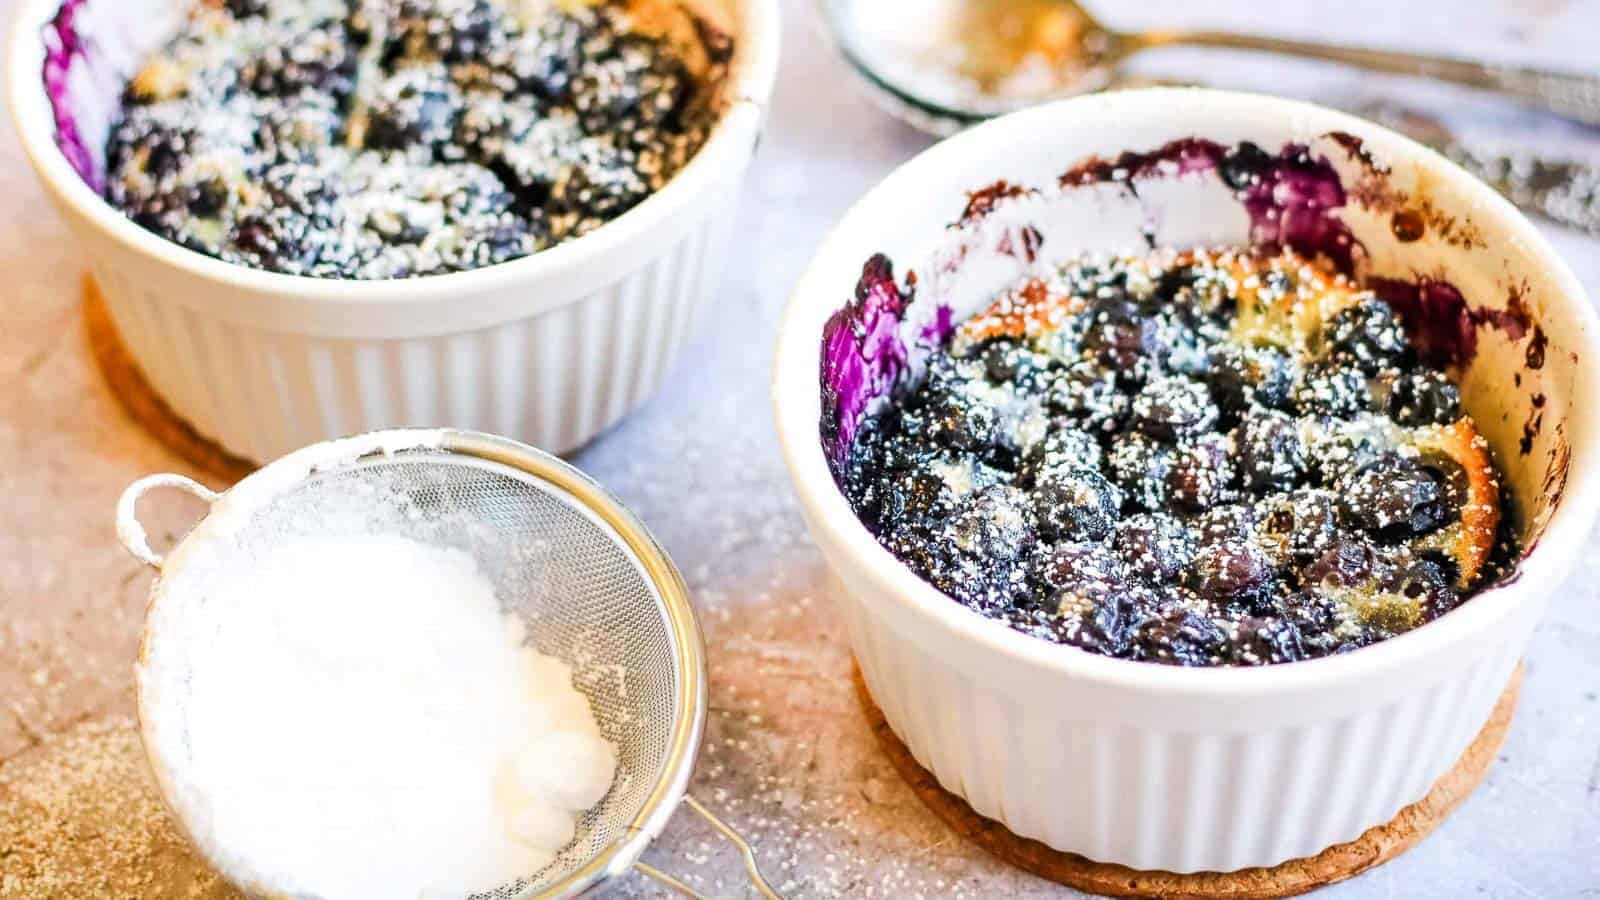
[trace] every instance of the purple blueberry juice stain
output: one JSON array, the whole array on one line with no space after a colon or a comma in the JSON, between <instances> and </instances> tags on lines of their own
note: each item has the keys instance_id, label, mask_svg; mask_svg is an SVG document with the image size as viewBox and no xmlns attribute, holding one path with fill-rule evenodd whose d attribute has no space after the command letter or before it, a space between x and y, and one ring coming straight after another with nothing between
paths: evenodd
<instances>
[{"instance_id":1,"label":"purple blueberry juice stain","mask_svg":"<svg viewBox=\"0 0 1600 900\"><path fill-rule=\"evenodd\" d=\"M1183 138L1148 152L1126 151L1110 161L1094 156L1072 167L1058 179L1062 187L1078 187L1102 183L1118 183L1137 195L1137 181L1147 178L1213 172L1235 193L1251 220L1251 243L1269 252L1289 248L1309 257L1324 256L1341 272L1352 273L1361 248L1346 225L1335 214L1349 199L1337 172L1325 157L1313 156L1305 144L1286 143L1275 155L1248 141L1230 148L1201 138Z\"/></svg>"},{"instance_id":2,"label":"purple blueberry juice stain","mask_svg":"<svg viewBox=\"0 0 1600 900\"><path fill-rule=\"evenodd\" d=\"M871 401L890 393L909 364L908 351L898 332L914 293L901 290L895 279L892 262L883 254L875 254L864 266L852 302L832 314L823 327L821 371L822 401L821 434L826 455L837 481L840 477L861 421ZM949 335L939 333L937 316L931 336L941 340ZM948 310L942 318L949 324Z\"/></svg>"},{"instance_id":3,"label":"purple blueberry juice stain","mask_svg":"<svg viewBox=\"0 0 1600 900\"><path fill-rule=\"evenodd\" d=\"M68 162L90 187L98 193L103 189L102 180L95 168L94 159L77 125L75 115L69 106L69 81L74 61L83 57L87 47L77 28L77 15L85 8L86 0L65 0L53 18L43 27L41 37L45 44L45 57L42 73L42 80L52 108L56 130L56 143Z\"/></svg>"},{"instance_id":4,"label":"purple blueberry juice stain","mask_svg":"<svg viewBox=\"0 0 1600 900\"><path fill-rule=\"evenodd\" d=\"M1421 275L1413 280L1368 277L1366 286L1392 305L1405 322L1409 334L1422 355L1432 364L1463 367L1471 362L1478 349L1478 329L1485 327L1498 329L1512 342L1529 339L1525 357L1527 368L1537 370L1543 366L1547 337L1533 319L1522 288L1511 290L1504 308L1472 307L1459 290L1446 280Z\"/></svg>"},{"instance_id":5,"label":"purple blueberry juice stain","mask_svg":"<svg viewBox=\"0 0 1600 900\"><path fill-rule=\"evenodd\" d=\"M1192 137L1172 141L1153 151L1144 152L1124 151L1112 160L1092 156L1075 165L1060 176L1058 182L1061 187L1079 187L1102 183L1120 183L1134 191L1134 181L1152 176L1169 174L1180 176L1215 170L1228 151L1223 145L1204 139Z\"/></svg>"},{"instance_id":6,"label":"purple blueberry juice stain","mask_svg":"<svg viewBox=\"0 0 1600 900\"><path fill-rule=\"evenodd\" d=\"M1287 144L1276 158L1249 160L1230 177L1228 168L1222 169L1224 179L1235 189L1251 220L1251 243L1270 249L1287 247L1307 256L1325 256L1340 272L1353 273L1361 246L1347 227L1333 212L1346 204L1346 193L1335 170L1325 158L1313 157L1304 145Z\"/></svg>"},{"instance_id":7,"label":"purple blueberry juice stain","mask_svg":"<svg viewBox=\"0 0 1600 900\"><path fill-rule=\"evenodd\" d=\"M1367 287L1392 306L1402 319L1420 356L1431 364L1464 366L1476 354L1478 336L1474 316L1461 292L1447 281L1424 277L1412 281L1373 277L1367 280Z\"/></svg>"},{"instance_id":8,"label":"purple blueberry juice stain","mask_svg":"<svg viewBox=\"0 0 1600 900\"><path fill-rule=\"evenodd\" d=\"M935 311L934 318L923 327L919 335L920 342L925 346L930 347L942 346L955 331L955 325L951 308L946 305L939 305Z\"/></svg>"}]
</instances>

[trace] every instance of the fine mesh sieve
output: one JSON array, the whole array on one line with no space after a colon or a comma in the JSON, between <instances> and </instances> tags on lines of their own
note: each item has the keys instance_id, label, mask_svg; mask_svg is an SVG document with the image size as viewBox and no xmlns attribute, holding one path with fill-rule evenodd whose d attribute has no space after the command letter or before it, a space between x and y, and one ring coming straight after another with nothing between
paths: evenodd
<instances>
[{"instance_id":1,"label":"fine mesh sieve","mask_svg":"<svg viewBox=\"0 0 1600 900\"><path fill-rule=\"evenodd\" d=\"M739 847L753 883L765 898L779 897L757 870L753 850L736 832L685 794L707 713L703 640L684 585L675 567L638 520L590 478L552 456L500 437L449 430L385 432L308 447L269 465L220 496L181 475L153 475L129 486L118 505L118 535L132 554L160 570L145 624L141 661L147 661L162 639L164 620L186 606L168 598L196 596L224 572L236 573L276 543L307 537L347 534L388 534L468 552L492 583L505 610L520 616L537 651L567 661L603 732L617 749L620 768L607 796L579 820L575 838L549 866L472 900L579 896L634 868L687 896L700 896L684 883L637 860L682 800ZM209 514L165 557L152 551L134 511L139 496L162 486L187 491L210 503ZM141 676L139 709L145 746L168 806L193 839L197 832L173 786L183 766L152 739L152 715ZM196 846L229 878L251 893L282 896L232 863L241 848L220 849L196 839ZM163 646L162 659L183 658Z\"/></svg>"}]
</instances>

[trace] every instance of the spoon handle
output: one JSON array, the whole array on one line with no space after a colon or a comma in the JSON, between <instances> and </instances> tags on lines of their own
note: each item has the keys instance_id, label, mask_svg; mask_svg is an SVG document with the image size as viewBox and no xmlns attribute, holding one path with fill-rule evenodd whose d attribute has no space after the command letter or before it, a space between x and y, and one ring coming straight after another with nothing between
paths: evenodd
<instances>
[{"instance_id":1,"label":"spoon handle","mask_svg":"<svg viewBox=\"0 0 1600 900\"><path fill-rule=\"evenodd\" d=\"M1126 52L1164 46L1194 46L1264 51L1335 62L1381 72L1441 80L1504 94L1579 122L1600 126L1600 78L1574 73L1513 66L1484 64L1450 57L1334 45L1254 35L1209 31L1161 31L1125 36L1131 46Z\"/></svg>"}]
</instances>

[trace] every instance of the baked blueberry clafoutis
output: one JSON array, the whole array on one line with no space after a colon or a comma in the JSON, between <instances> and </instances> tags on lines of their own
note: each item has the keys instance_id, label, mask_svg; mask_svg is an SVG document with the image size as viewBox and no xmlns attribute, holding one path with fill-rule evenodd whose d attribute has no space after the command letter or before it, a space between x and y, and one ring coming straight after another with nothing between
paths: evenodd
<instances>
[{"instance_id":1,"label":"baked blueberry clafoutis","mask_svg":"<svg viewBox=\"0 0 1600 900\"><path fill-rule=\"evenodd\" d=\"M712 124L732 46L726 35L666 0L206 0L195 5L176 38L152 56L129 82L107 146L107 198L140 225L181 245L244 266L325 278L384 279L460 271L521 257L592 230L636 205L667 182L701 146Z\"/></svg>"},{"instance_id":2,"label":"baked blueberry clafoutis","mask_svg":"<svg viewBox=\"0 0 1600 900\"><path fill-rule=\"evenodd\" d=\"M1294 255L1222 250L1078 259L1045 278L1019 284L953 330L927 358L924 377L860 423L838 476L853 508L886 548L949 597L1028 634L1109 656L1193 666L1282 663L1348 651L1412 629L1453 609L1493 575L1501 549L1502 490L1484 440L1460 407L1457 385L1417 354L1395 309L1349 280Z\"/></svg>"}]
</instances>

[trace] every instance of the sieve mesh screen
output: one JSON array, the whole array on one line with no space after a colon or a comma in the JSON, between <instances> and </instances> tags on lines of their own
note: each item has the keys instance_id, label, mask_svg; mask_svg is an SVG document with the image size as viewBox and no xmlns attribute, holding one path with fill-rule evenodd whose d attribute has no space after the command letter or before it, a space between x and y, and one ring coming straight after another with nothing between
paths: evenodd
<instances>
[{"instance_id":1,"label":"sieve mesh screen","mask_svg":"<svg viewBox=\"0 0 1600 900\"><path fill-rule=\"evenodd\" d=\"M541 653L558 657L573 667L575 685L588 699L603 733L618 749L619 771L606 798L580 819L574 840L547 868L489 892L473 895L474 900L510 900L554 885L624 835L630 822L639 815L669 760L673 728L680 715L678 671L669 616L661 593L620 535L564 489L528 473L486 459L432 450L416 450L363 460L311 476L278 492L254 510L228 510L231 520L163 571L164 592L205 591L210 580L289 539L348 534L388 534L465 551L474 557L506 611L525 619L530 640Z\"/></svg>"}]
</instances>

